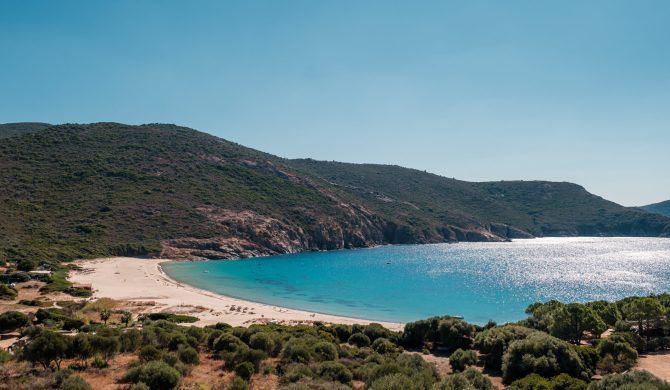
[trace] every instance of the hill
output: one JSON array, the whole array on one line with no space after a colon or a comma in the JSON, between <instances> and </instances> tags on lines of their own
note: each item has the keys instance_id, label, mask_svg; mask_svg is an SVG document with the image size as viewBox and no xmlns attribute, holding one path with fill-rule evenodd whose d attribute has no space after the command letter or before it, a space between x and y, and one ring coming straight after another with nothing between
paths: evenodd
<instances>
[{"instance_id":1,"label":"hill","mask_svg":"<svg viewBox=\"0 0 670 390\"><path fill-rule=\"evenodd\" d=\"M51 125L47 123L35 122L22 122L18 123L12 123L0 124L0 139L5 138L22 135L43 130Z\"/></svg>"},{"instance_id":2,"label":"hill","mask_svg":"<svg viewBox=\"0 0 670 390\"><path fill-rule=\"evenodd\" d=\"M642 206L641 208L649 212L666 216L670 216L670 200L666 200L668 201L658 202L660 203L651 204L646 206Z\"/></svg>"},{"instance_id":3,"label":"hill","mask_svg":"<svg viewBox=\"0 0 670 390\"><path fill-rule=\"evenodd\" d=\"M64 124L0 140L0 238L0 257L8 259L68 259L111 255L160 256L176 258L232 258L304 251L360 247L381 244L506 240L510 238L552 235L622 235L653 236L670 235L670 218L620 206L584 191L582 187L568 183L536 182L505 182L471 183L395 166L325 162L283 159L187 128L160 124L133 126L114 123L99 123L86 125Z\"/></svg>"}]
</instances>

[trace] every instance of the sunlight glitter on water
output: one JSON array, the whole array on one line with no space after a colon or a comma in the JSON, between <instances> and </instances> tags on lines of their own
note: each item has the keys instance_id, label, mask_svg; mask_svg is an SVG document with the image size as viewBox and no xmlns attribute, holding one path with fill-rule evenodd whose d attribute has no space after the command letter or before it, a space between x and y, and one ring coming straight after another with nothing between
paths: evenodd
<instances>
[{"instance_id":1,"label":"sunlight glitter on water","mask_svg":"<svg viewBox=\"0 0 670 390\"><path fill-rule=\"evenodd\" d=\"M503 322L524 319L524 309L530 303L552 299L567 301L582 301L598 299L614 300L630 295L670 292L670 239L650 238L545 238L528 240L515 240L510 243L471 243L395 246L328 252L315 252L236 261L223 261L170 263L164 268L172 277L186 283L223 294L275 305L348 316L390 321L406 321L442 314L462 315L471 322L484 323L490 318Z\"/></svg>"}]
</instances>

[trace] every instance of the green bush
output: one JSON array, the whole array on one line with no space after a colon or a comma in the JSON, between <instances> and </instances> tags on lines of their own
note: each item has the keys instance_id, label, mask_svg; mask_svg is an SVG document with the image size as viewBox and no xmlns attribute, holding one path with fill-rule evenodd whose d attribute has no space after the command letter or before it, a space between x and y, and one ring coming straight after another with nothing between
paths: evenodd
<instances>
[{"instance_id":1,"label":"green bush","mask_svg":"<svg viewBox=\"0 0 670 390\"><path fill-rule=\"evenodd\" d=\"M26 315L20 312L14 311L9 311L4 313L0 314L0 333L4 333L12 331L23 327L30 324L30 318Z\"/></svg>"},{"instance_id":2,"label":"green bush","mask_svg":"<svg viewBox=\"0 0 670 390\"><path fill-rule=\"evenodd\" d=\"M313 349L315 358L320 361L337 360L338 356L337 347L332 343L324 341L315 344Z\"/></svg>"},{"instance_id":3,"label":"green bush","mask_svg":"<svg viewBox=\"0 0 670 390\"><path fill-rule=\"evenodd\" d=\"M320 363L316 365L315 370L315 374L322 379L330 381L337 381L346 384L351 382L353 378L351 371L345 366L341 363L332 361L326 361Z\"/></svg>"},{"instance_id":4,"label":"green bush","mask_svg":"<svg viewBox=\"0 0 670 390\"><path fill-rule=\"evenodd\" d=\"M199 356L197 351L192 347L184 347L179 349L178 353L178 357L180 361L186 364L192 364L190 365L198 364L199 360Z\"/></svg>"},{"instance_id":5,"label":"green bush","mask_svg":"<svg viewBox=\"0 0 670 390\"><path fill-rule=\"evenodd\" d=\"M569 343L546 334L539 333L531 335L525 339L512 342L503 358L502 370L505 383L509 383L534 373L538 374L546 378L555 376L561 373L566 373L574 377L588 379L587 369L576 352Z\"/></svg>"},{"instance_id":6,"label":"green bush","mask_svg":"<svg viewBox=\"0 0 670 390\"><path fill-rule=\"evenodd\" d=\"M255 371L254 365L250 362L242 362L235 366L235 370L236 375L243 379L247 381L251 378Z\"/></svg>"},{"instance_id":7,"label":"green bush","mask_svg":"<svg viewBox=\"0 0 670 390\"><path fill-rule=\"evenodd\" d=\"M356 346L360 348L362 347L366 347L370 345L370 339L369 337L362 333L355 333L350 336L348 340L347 339L348 344Z\"/></svg>"},{"instance_id":8,"label":"green bush","mask_svg":"<svg viewBox=\"0 0 670 390\"><path fill-rule=\"evenodd\" d=\"M128 389L131 390L151 390L147 385L141 382L134 384Z\"/></svg>"},{"instance_id":9,"label":"green bush","mask_svg":"<svg viewBox=\"0 0 670 390\"><path fill-rule=\"evenodd\" d=\"M502 364L502 358L508 347L513 341L525 339L530 335L537 332L536 330L521 326L515 325L503 325L505 326L494 327L478 333L474 340L474 348L478 349L483 354L485 354L485 368L496 371L501 370Z\"/></svg>"},{"instance_id":10,"label":"green bush","mask_svg":"<svg viewBox=\"0 0 670 390\"><path fill-rule=\"evenodd\" d=\"M283 349L281 355L282 362L287 363L309 363L311 359L311 348L304 342L296 338L290 340L285 344Z\"/></svg>"},{"instance_id":11,"label":"green bush","mask_svg":"<svg viewBox=\"0 0 670 390\"><path fill-rule=\"evenodd\" d=\"M235 377L226 388L228 390L249 390L249 386L247 382L243 379L239 377Z\"/></svg>"},{"instance_id":12,"label":"green bush","mask_svg":"<svg viewBox=\"0 0 670 390\"><path fill-rule=\"evenodd\" d=\"M460 348L463 349L469 349L472 344L472 337L475 331L475 327L462 320L453 318L448 318L440 321L438 327L439 341L443 346L452 351Z\"/></svg>"},{"instance_id":13,"label":"green bush","mask_svg":"<svg viewBox=\"0 0 670 390\"><path fill-rule=\"evenodd\" d=\"M151 313L146 316L151 320L154 321L160 320L164 320L176 323L191 323L199 321L197 317L179 314L169 313Z\"/></svg>"},{"instance_id":14,"label":"green bush","mask_svg":"<svg viewBox=\"0 0 670 390\"><path fill-rule=\"evenodd\" d=\"M490 379L474 368L468 368L462 372L449 375L442 381L434 385L432 390L496 390L496 387L491 383Z\"/></svg>"},{"instance_id":15,"label":"green bush","mask_svg":"<svg viewBox=\"0 0 670 390\"><path fill-rule=\"evenodd\" d=\"M471 350L463 350L459 348L451 354L449 358L449 362L453 371L458 372L462 371L468 366L476 364L477 360L477 356L475 351Z\"/></svg>"},{"instance_id":16,"label":"green bush","mask_svg":"<svg viewBox=\"0 0 670 390\"><path fill-rule=\"evenodd\" d=\"M79 376L75 375L71 375L62 382L61 388L64 390L93 390L91 386L83 379Z\"/></svg>"},{"instance_id":17,"label":"green bush","mask_svg":"<svg viewBox=\"0 0 670 390\"><path fill-rule=\"evenodd\" d=\"M237 337L228 333L224 333L214 341L212 349L218 352L234 352L241 348L246 347L243 341Z\"/></svg>"},{"instance_id":18,"label":"green bush","mask_svg":"<svg viewBox=\"0 0 670 390\"><path fill-rule=\"evenodd\" d=\"M249 338L249 347L255 349L264 351L269 354L273 353L275 347L275 343L271 335L265 332L258 332L254 334Z\"/></svg>"},{"instance_id":19,"label":"green bush","mask_svg":"<svg viewBox=\"0 0 670 390\"><path fill-rule=\"evenodd\" d=\"M152 361L140 366L129 369L121 380L124 383L136 383L141 382L147 385L152 390L170 390L175 388L178 386L181 379L181 375L176 369L161 361Z\"/></svg>"},{"instance_id":20,"label":"green bush","mask_svg":"<svg viewBox=\"0 0 670 390\"><path fill-rule=\"evenodd\" d=\"M5 284L0 284L0 299L5 300L11 300L15 299L18 293L15 289Z\"/></svg>"},{"instance_id":21,"label":"green bush","mask_svg":"<svg viewBox=\"0 0 670 390\"><path fill-rule=\"evenodd\" d=\"M375 340L372 344L372 349L376 352L380 354L391 354L400 352L400 348L395 344L387 339L382 337Z\"/></svg>"},{"instance_id":22,"label":"green bush","mask_svg":"<svg viewBox=\"0 0 670 390\"><path fill-rule=\"evenodd\" d=\"M616 333L607 338L600 340L596 348L597 353L602 357L598 363L598 367L602 372L607 373L621 372L626 371L633 367L636 363L638 358L638 353L629 343L627 337Z\"/></svg>"},{"instance_id":23,"label":"green bush","mask_svg":"<svg viewBox=\"0 0 670 390\"><path fill-rule=\"evenodd\" d=\"M588 390L670 390L670 384L658 378L646 371L633 370L622 374L612 374L604 376L600 381L596 381L589 384Z\"/></svg>"},{"instance_id":24,"label":"green bush","mask_svg":"<svg viewBox=\"0 0 670 390\"><path fill-rule=\"evenodd\" d=\"M121 352L134 352L138 350L142 344L142 336L140 331L136 329L128 329L119 336L120 348Z\"/></svg>"},{"instance_id":25,"label":"green bush","mask_svg":"<svg viewBox=\"0 0 670 390\"><path fill-rule=\"evenodd\" d=\"M509 390L551 390L551 384L549 380L537 374L532 374L516 380L510 384L507 388Z\"/></svg>"},{"instance_id":26,"label":"green bush","mask_svg":"<svg viewBox=\"0 0 670 390\"><path fill-rule=\"evenodd\" d=\"M395 373L396 374L387 375L380 378L371 383L370 390L408 390L417 388L413 382L411 378L403 374Z\"/></svg>"},{"instance_id":27,"label":"green bush","mask_svg":"<svg viewBox=\"0 0 670 390\"><path fill-rule=\"evenodd\" d=\"M284 372L281 378L282 383L290 383L297 382L304 378L313 378L314 374L312 370L307 365L300 363L292 363L284 368Z\"/></svg>"}]
</instances>

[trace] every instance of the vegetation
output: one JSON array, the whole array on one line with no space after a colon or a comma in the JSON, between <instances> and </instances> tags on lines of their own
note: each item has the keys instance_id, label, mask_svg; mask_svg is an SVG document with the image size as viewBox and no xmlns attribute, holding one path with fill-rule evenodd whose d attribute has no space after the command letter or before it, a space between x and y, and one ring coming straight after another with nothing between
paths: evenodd
<instances>
[{"instance_id":1,"label":"vegetation","mask_svg":"<svg viewBox=\"0 0 670 390\"><path fill-rule=\"evenodd\" d=\"M287 250L262 234L250 234L246 226L272 220L273 230L302 235L303 250L366 246L383 243L419 243L553 235L670 235L670 219L603 200L574 184L543 182L507 182L469 183L396 166L369 165L282 159L183 127L156 124L133 126L111 123L84 125L13 124L0 126L0 227L0 261L17 261L26 271L44 263L54 266L58 261L113 255L147 256L159 254L165 242L196 257L232 256L215 245L180 243L178 239L243 238L250 242L257 253L272 254ZM55 274L51 288L65 289L60 276ZM353 234L329 236L342 229Z\"/></svg>"},{"instance_id":2,"label":"vegetation","mask_svg":"<svg viewBox=\"0 0 670 390\"><path fill-rule=\"evenodd\" d=\"M224 384L226 389L247 389L271 375L281 389L348 389L355 385L368 389L475 389L492 390L494 386L487 375L499 375L511 390L668 389L668 384L646 373L632 371L640 353L669 347L661 341L666 337L670 297L664 294L650 297L631 297L612 303L565 304L553 301L528 306L529 318L516 324L476 326L453 317L435 317L406 324L404 332L393 332L378 324L360 325L329 325L317 322L312 325L289 326L273 324L236 327L221 323L203 328L181 325L167 316L141 316L136 324L142 328L125 325L124 312L115 311L116 302L106 299L89 302L59 302L60 308L38 308L33 319L23 314L10 311L0 315L3 329L19 330L30 340L24 347L0 354L0 363L23 373L7 378L10 388L58 388L87 389L91 387L84 379L90 370L111 370L118 353L132 356L119 380L132 389L176 389L189 379L194 367L206 360L217 360L217 369L229 373ZM73 335L61 334L78 312L111 313L107 323L85 324ZM406 352L425 348L438 353L449 351L453 374L441 375L421 354ZM578 336L581 324L596 324L618 322L621 329L602 339L592 325L584 325L583 333ZM21 369L20 360L41 368L35 370ZM569 324L570 331L556 332L557 324ZM591 381L594 374L604 375L601 381Z\"/></svg>"}]
</instances>

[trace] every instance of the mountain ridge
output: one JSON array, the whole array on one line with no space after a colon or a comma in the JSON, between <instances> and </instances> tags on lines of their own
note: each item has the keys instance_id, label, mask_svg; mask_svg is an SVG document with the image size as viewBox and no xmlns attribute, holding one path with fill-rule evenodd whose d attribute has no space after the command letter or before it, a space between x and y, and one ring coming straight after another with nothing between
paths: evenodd
<instances>
[{"instance_id":1,"label":"mountain ridge","mask_svg":"<svg viewBox=\"0 0 670 390\"><path fill-rule=\"evenodd\" d=\"M0 214L6 216L0 223L0 259L68 259L114 255L155 256L183 259L234 258L390 244L409 244L466 241L492 241L547 236L601 235L670 236L670 219L616 204L589 193L577 184L539 181L467 182L397 166L284 159L198 131L174 125L152 124L135 126L113 123L55 125L0 140Z\"/></svg>"},{"instance_id":2,"label":"mountain ridge","mask_svg":"<svg viewBox=\"0 0 670 390\"><path fill-rule=\"evenodd\" d=\"M640 207L642 209L643 209L648 212L670 217L670 200L665 200L667 201L664 201Z\"/></svg>"}]
</instances>

